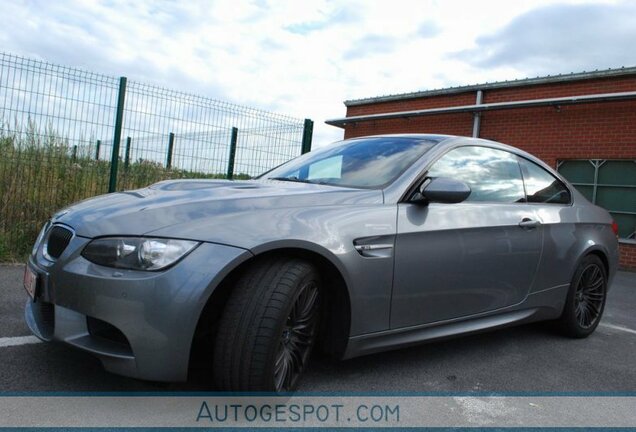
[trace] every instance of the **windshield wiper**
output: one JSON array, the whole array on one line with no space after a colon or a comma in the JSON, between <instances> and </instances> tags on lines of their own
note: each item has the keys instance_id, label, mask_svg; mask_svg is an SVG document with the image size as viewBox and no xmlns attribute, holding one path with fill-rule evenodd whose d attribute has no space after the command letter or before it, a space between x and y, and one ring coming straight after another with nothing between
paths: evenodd
<instances>
[{"instance_id":1,"label":"windshield wiper","mask_svg":"<svg viewBox=\"0 0 636 432\"><path fill-rule=\"evenodd\" d=\"M314 183L313 181L306 179L298 179L300 178L293 176L289 176L291 177L269 177L268 180L272 180L283 181L291 182L310 183Z\"/></svg>"},{"instance_id":2,"label":"windshield wiper","mask_svg":"<svg viewBox=\"0 0 636 432\"><path fill-rule=\"evenodd\" d=\"M300 179L294 175L289 177L270 177L266 179L273 180L290 182L294 182L310 184L323 185L339 187L339 185L324 181L316 179L312 180L308 179Z\"/></svg>"}]
</instances>

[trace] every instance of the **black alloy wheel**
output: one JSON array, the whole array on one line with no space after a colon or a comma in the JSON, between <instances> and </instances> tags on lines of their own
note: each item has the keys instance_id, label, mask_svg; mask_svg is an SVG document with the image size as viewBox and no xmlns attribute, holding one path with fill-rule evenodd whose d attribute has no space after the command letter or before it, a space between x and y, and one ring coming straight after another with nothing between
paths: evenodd
<instances>
[{"instance_id":1,"label":"black alloy wheel","mask_svg":"<svg viewBox=\"0 0 636 432\"><path fill-rule=\"evenodd\" d=\"M319 328L321 284L317 269L308 261L289 256L270 256L257 259L236 282L221 316L215 340L213 369L215 382L219 390L242 391L290 392L295 390L306 367L313 348L317 341Z\"/></svg>"},{"instance_id":2,"label":"black alloy wheel","mask_svg":"<svg viewBox=\"0 0 636 432\"><path fill-rule=\"evenodd\" d=\"M306 365L309 355L316 339L319 307L319 290L316 282L309 282L301 288L293 305L280 338L279 348L276 357L274 372L275 391L284 392L293 390Z\"/></svg>"},{"instance_id":3,"label":"black alloy wheel","mask_svg":"<svg viewBox=\"0 0 636 432\"><path fill-rule=\"evenodd\" d=\"M599 257L595 255L588 255L582 259L574 274L566 300L562 314L557 323L560 330L567 336L577 338L583 338L589 336L597 327L601 319L605 305L607 292L607 275L605 266Z\"/></svg>"},{"instance_id":4,"label":"black alloy wheel","mask_svg":"<svg viewBox=\"0 0 636 432\"><path fill-rule=\"evenodd\" d=\"M605 282L604 271L595 263L591 263L586 266L581 275L574 298L576 318L581 327L587 329L593 326L600 317L605 298Z\"/></svg>"}]
</instances>

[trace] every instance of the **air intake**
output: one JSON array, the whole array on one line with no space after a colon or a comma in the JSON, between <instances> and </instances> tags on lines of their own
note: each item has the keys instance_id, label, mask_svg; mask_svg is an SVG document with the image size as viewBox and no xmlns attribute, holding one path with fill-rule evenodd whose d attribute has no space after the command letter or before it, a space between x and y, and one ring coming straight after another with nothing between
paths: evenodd
<instances>
[{"instance_id":1,"label":"air intake","mask_svg":"<svg viewBox=\"0 0 636 432\"><path fill-rule=\"evenodd\" d=\"M73 236L73 232L66 228L59 226L54 226L50 231L45 244L44 253L47 258L54 259L59 258L70 242Z\"/></svg>"}]
</instances>

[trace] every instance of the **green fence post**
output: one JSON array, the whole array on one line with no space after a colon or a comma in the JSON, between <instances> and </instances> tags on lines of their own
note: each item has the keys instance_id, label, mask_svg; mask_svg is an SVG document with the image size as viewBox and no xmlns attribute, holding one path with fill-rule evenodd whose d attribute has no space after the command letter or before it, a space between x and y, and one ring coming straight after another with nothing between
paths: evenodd
<instances>
[{"instance_id":1,"label":"green fence post","mask_svg":"<svg viewBox=\"0 0 636 432\"><path fill-rule=\"evenodd\" d=\"M130 157L131 141L131 137L127 137L126 142L125 156L124 163L124 168L127 169L128 169Z\"/></svg>"},{"instance_id":2,"label":"green fence post","mask_svg":"<svg viewBox=\"0 0 636 432\"><path fill-rule=\"evenodd\" d=\"M304 154L311 151L313 132L313 128L314 122L310 119L304 119L303 137L302 138L301 153Z\"/></svg>"},{"instance_id":3,"label":"green fence post","mask_svg":"<svg viewBox=\"0 0 636 432\"><path fill-rule=\"evenodd\" d=\"M115 121L115 128L114 133L110 175L108 192L110 193L116 190L120 143L121 137L123 118L127 78L125 77L120 77L118 100Z\"/></svg>"},{"instance_id":4,"label":"green fence post","mask_svg":"<svg viewBox=\"0 0 636 432\"><path fill-rule=\"evenodd\" d=\"M99 160L99 156L100 150L101 140L97 140L96 143L96 149L95 156L95 160Z\"/></svg>"},{"instance_id":5,"label":"green fence post","mask_svg":"<svg viewBox=\"0 0 636 432\"><path fill-rule=\"evenodd\" d=\"M229 155L227 173L227 179L232 179L233 177L237 142L238 134L238 128L232 126L231 135L230 150Z\"/></svg>"},{"instance_id":6,"label":"green fence post","mask_svg":"<svg viewBox=\"0 0 636 432\"><path fill-rule=\"evenodd\" d=\"M169 169L171 168L172 162L173 151L175 135L171 132L169 134L168 151L166 163L166 168Z\"/></svg>"},{"instance_id":7,"label":"green fence post","mask_svg":"<svg viewBox=\"0 0 636 432\"><path fill-rule=\"evenodd\" d=\"M77 157L77 145L74 145L72 151L72 161L76 161Z\"/></svg>"}]
</instances>

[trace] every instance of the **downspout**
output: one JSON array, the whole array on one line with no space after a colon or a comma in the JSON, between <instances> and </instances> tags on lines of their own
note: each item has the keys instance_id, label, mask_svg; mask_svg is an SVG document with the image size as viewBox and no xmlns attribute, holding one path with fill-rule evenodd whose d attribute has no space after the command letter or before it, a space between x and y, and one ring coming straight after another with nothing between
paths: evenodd
<instances>
[{"instance_id":1,"label":"downspout","mask_svg":"<svg viewBox=\"0 0 636 432\"><path fill-rule=\"evenodd\" d=\"M475 111L473 114L473 126L472 137L478 138L480 133L481 113L480 111ZM476 100L475 105L481 105L482 103L483 94L482 90L478 90L476 94Z\"/></svg>"}]
</instances>

